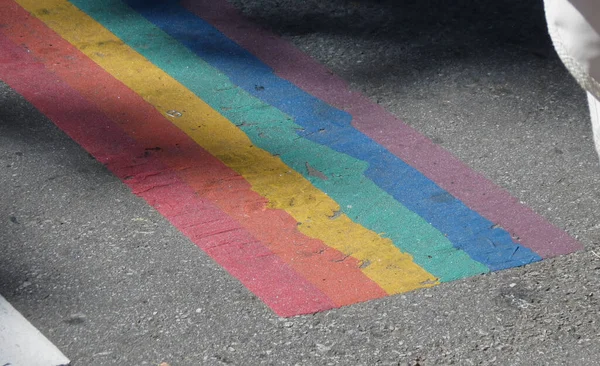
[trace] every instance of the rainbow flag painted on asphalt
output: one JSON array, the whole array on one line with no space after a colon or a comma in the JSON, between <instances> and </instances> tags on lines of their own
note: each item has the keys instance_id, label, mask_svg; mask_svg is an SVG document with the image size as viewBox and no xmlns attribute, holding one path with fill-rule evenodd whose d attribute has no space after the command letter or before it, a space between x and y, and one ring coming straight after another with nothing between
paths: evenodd
<instances>
[{"instance_id":1,"label":"rainbow flag painted on asphalt","mask_svg":"<svg viewBox=\"0 0 600 366\"><path fill-rule=\"evenodd\" d=\"M0 78L37 108L201 248L281 316L312 313L484 273L519 266L580 249L581 245L454 157L346 85L343 81L283 40L264 31L242 18L225 0L180 1L102 0L5 0L0 10Z\"/></svg>"}]
</instances>

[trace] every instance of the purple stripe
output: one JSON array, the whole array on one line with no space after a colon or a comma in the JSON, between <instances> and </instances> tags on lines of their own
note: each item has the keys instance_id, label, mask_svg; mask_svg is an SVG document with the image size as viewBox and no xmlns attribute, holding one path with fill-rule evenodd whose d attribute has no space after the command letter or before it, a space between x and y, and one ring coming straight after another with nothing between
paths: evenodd
<instances>
[{"instance_id":1,"label":"purple stripe","mask_svg":"<svg viewBox=\"0 0 600 366\"><path fill-rule=\"evenodd\" d=\"M409 126L400 121L384 109L359 93L351 91L347 83L288 42L264 30L241 16L237 10L224 0L182 0L183 5L200 16L275 70L278 76L288 80L309 93L333 106L344 110L353 116L353 126L400 158L487 219L500 225L523 245L533 250L544 258L568 253L584 248L580 243L521 203L506 191L473 170L449 153Z\"/></svg>"}]
</instances>

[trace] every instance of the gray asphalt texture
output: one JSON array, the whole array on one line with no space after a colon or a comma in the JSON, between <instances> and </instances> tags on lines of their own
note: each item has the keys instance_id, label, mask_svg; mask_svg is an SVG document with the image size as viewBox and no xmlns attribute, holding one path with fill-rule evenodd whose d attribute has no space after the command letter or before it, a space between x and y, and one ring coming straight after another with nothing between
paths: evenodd
<instances>
[{"instance_id":1,"label":"gray asphalt texture","mask_svg":"<svg viewBox=\"0 0 600 366\"><path fill-rule=\"evenodd\" d=\"M258 23L289 39L374 100L507 190L544 217L583 242L585 251L523 267L472 278L313 315L280 319L102 166L5 84L0 85L0 293L78 365L194 365L600 365L600 165L593 147L585 96L557 59L546 33L541 1L450 1L234 0L234 4Z\"/></svg>"}]
</instances>

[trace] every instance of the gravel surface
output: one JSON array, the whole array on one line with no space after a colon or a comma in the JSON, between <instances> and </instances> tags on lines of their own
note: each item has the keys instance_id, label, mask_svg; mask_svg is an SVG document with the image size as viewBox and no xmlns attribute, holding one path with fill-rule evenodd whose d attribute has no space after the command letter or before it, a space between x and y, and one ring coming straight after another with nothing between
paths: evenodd
<instances>
[{"instance_id":1,"label":"gravel surface","mask_svg":"<svg viewBox=\"0 0 600 366\"><path fill-rule=\"evenodd\" d=\"M581 240L587 250L539 263L317 314L286 319L278 318L238 282L206 256L89 155L3 83L0 90L0 292L77 365L195 365L600 365L599 289L600 269L600 167L593 145L584 95L557 59L546 33L541 1L394 1L234 0L234 4L257 23L287 38L374 100L510 192L547 219Z\"/></svg>"}]
</instances>

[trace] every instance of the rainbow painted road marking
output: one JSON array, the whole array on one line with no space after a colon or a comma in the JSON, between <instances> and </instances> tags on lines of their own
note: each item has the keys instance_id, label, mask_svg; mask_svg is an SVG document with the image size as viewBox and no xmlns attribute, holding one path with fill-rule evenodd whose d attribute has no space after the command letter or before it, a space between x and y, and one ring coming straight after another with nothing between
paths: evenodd
<instances>
[{"instance_id":1,"label":"rainbow painted road marking","mask_svg":"<svg viewBox=\"0 0 600 366\"><path fill-rule=\"evenodd\" d=\"M224 1L8 0L0 10L0 77L113 172L118 177L281 316L306 314L434 285L438 283L522 265L581 249L580 244L446 152L359 94L349 90L346 84L290 45L247 22Z\"/></svg>"}]
</instances>

